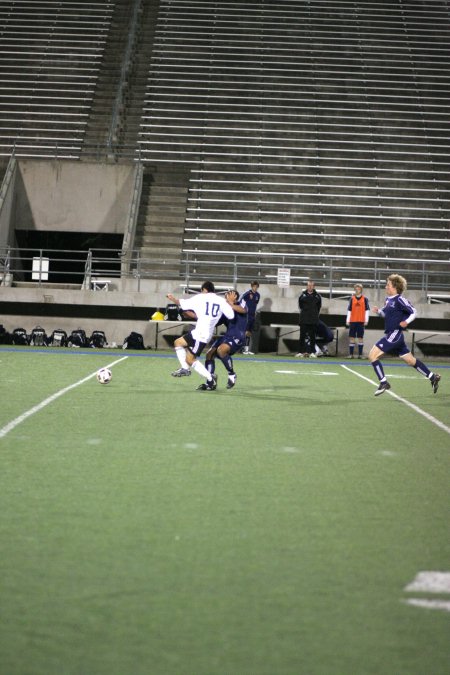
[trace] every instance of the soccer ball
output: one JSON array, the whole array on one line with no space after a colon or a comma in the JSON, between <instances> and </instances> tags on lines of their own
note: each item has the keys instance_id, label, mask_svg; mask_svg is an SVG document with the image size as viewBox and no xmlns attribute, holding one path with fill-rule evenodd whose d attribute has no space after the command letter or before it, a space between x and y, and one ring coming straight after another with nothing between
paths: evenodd
<instances>
[{"instance_id":1,"label":"soccer ball","mask_svg":"<svg viewBox=\"0 0 450 675\"><path fill-rule=\"evenodd\" d=\"M98 381L102 384L106 384L110 382L112 378L112 373L108 368L104 367L100 369L99 369L96 376Z\"/></svg>"}]
</instances>

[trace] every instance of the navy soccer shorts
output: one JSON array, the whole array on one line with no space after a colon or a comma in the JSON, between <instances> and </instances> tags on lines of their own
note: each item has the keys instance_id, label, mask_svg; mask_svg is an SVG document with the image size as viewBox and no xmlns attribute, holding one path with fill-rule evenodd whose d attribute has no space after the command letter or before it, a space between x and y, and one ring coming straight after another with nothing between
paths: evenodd
<instances>
[{"instance_id":1,"label":"navy soccer shorts","mask_svg":"<svg viewBox=\"0 0 450 675\"><path fill-rule=\"evenodd\" d=\"M352 322L350 323L349 332L349 337L354 338L363 338L364 334L364 323L362 322Z\"/></svg>"},{"instance_id":2,"label":"navy soccer shorts","mask_svg":"<svg viewBox=\"0 0 450 675\"><path fill-rule=\"evenodd\" d=\"M241 350L245 345L245 339L241 339L237 336L229 336L223 335L219 337L212 343L211 348L217 349L221 344L226 344L230 346L230 356Z\"/></svg>"},{"instance_id":3,"label":"navy soccer shorts","mask_svg":"<svg viewBox=\"0 0 450 675\"><path fill-rule=\"evenodd\" d=\"M407 354L412 350L405 344L404 335L403 330L398 329L386 334L375 344L383 353L401 356Z\"/></svg>"}]
</instances>

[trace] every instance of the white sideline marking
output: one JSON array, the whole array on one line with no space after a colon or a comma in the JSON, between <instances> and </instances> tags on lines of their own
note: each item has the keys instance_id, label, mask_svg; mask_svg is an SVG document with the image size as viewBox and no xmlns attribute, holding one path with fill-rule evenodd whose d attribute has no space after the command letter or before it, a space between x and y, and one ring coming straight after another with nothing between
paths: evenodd
<instances>
[{"instance_id":1,"label":"white sideline marking","mask_svg":"<svg viewBox=\"0 0 450 675\"><path fill-rule=\"evenodd\" d=\"M406 405L421 415L441 429L449 434L450 434L450 428L442 422L420 408L414 404L403 398L399 396L390 390L389 389L386 393L390 395ZM347 370L353 374L368 382L374 386L378 385L372 380L348 367L348 366L341 364L341 368L342 367Z\"/></svg>"},{"instance_id":2,"label":"white sideline marking","mask_svg":"<svg viewBox=\"0 0 450 675\"><path fill-rule=\"evenodd\" d=\"M423 571L418 573L413 581L405 587L404 591L411 592L441 593L446 594L450 594L450 572L430 571ZM436 609L450 612L450 600L433 600L425 599L411 598L403 601L407 604L428 609Z\"/></svg>"},{"instance_id":3,"label":"white sideline marking","mask_svg":"<svg viewBox=\"0 0 450 675\"><path fill-rule=\"evenodd\" d=\"M302 372L295 370L276 370L275 372L278 374L298 375L307 376L311 375L316 376L324 375L325 376L336 376L339 374L335 372L323 371L318 371Z\"/></svg>"},{"instance_id":4,"label":"white sideline marking","mask_svg":"<svg viewBox=\"0 0 450 675\"><path fill-rule=\"evenodd\" d=\"M412 375L401 375L390 373L389 377L390 381L392 379L396 379L401 380L399 379L405 380L409 379L410 380L418 380L423 378L423 376L419 375L416 376Z\"/></svg>"},{"instance_id":5,"label":"white sideline marking","mask_svg":"<svg viewBox=\"0 0 450 675\"><path fill-rule=\"evenodd\" d=\"M412 591L436 593L450 593L450 572L426 571L422 571L417 574L413 582L407 585L404 590L407 591Z\"/></svg>"},{"instance_id":6,"label":"white sideline marking","mask_svg":"<svg viewBox=\"0 0 450 675\"><path fill-rule=\"evenodd\" d=\"M6 436L11 431L23 422L29 417L38 412L61 396L96 376L97 370L86 377L71 385L60 390L43 401L19 416L0 429L0 439ZM106 367L110 368L129 357L125 356L107 365Z\"/></svg>"},{"instance_id":7,"label":"white sideline marking","mask_svg":"<svg viewBox=\"0 0 450 675\"><path fill-rule=\"evenodd\" d=\"M191 443L187 442L189 443L185 443L183 447L189 450L189 449L194 450L199 448L197 447L199 447L197 443Z\"/></svg>"},{"instance_id":8,"label":"white sideline marking","mask_svg":"<svg viewBox=\"0 0 450 675\"><path fill-rule=\"evenodd\" d=\"M424 608L429 609L437 609L445 611L450 612L450 601L431 600L421 599L413 599L415 598L404 601L407 604Z\"/></svg>"}]
</instances>

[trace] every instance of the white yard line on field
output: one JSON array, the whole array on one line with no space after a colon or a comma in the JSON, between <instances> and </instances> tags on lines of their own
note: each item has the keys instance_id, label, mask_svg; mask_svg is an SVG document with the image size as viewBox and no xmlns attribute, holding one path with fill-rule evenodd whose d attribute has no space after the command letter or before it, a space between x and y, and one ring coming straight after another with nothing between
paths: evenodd
<instances>
[{"instance_id":1,"label":"white yard line on field","mask_svg":"<svg viewBox=\"0 0 450 675\"><path fill-rule=\"evenodd\" d=\"M414 404L403 398L399 396L390 390L389 389L386 393L390 395L406 405L416 412L421 415L441 429L449 434L450 434L450 428L442 422L420 408ZM369 378L354 370L345 365L341 364L341 368L342 367L351 373L357 376L375 386L379 385Z\"/></svg>"},{"instance_id":2,"label":"white yard line on field","mask_svg":"<svg viewBox=\"0 0 450 675\"><path fill-rule=\"evenodd\" d=\"M0 439L6 436L11 431L31 416L38 412L61 396L96 376L97 370L86 377L58 391L35 406L23 413L0 429ZM128 356L125 356L107 365L106 367L111 368L111 367L128 358Z\"/></svg>"}]
</instances>

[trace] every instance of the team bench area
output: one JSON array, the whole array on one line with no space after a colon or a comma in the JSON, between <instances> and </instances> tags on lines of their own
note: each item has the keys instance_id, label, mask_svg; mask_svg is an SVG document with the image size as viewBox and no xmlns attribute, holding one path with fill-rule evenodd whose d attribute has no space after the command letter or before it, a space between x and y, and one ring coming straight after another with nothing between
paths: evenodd
<instances>
[{"instance_id":1,"label":"team bench area","mask_svg":"<svg viewBox=\"0 0 450 675\"><path fill-rule=\"evenodd\" d=\"M295 326L290 324L269 324L269 328L273 329L275 333L275 351L277 355L289 353L293 351L298 351L299 333L300 333L299 326ZM339 330L344 330L332 326L328 326L333 334L333 341L327 343L327 347L330 356L335 356L338 354L339 338ZM322 342L319 336L317 342L318 346L322 347ZM334 350L332 347L334 344Z\"/></svg>"}]
</instances>

